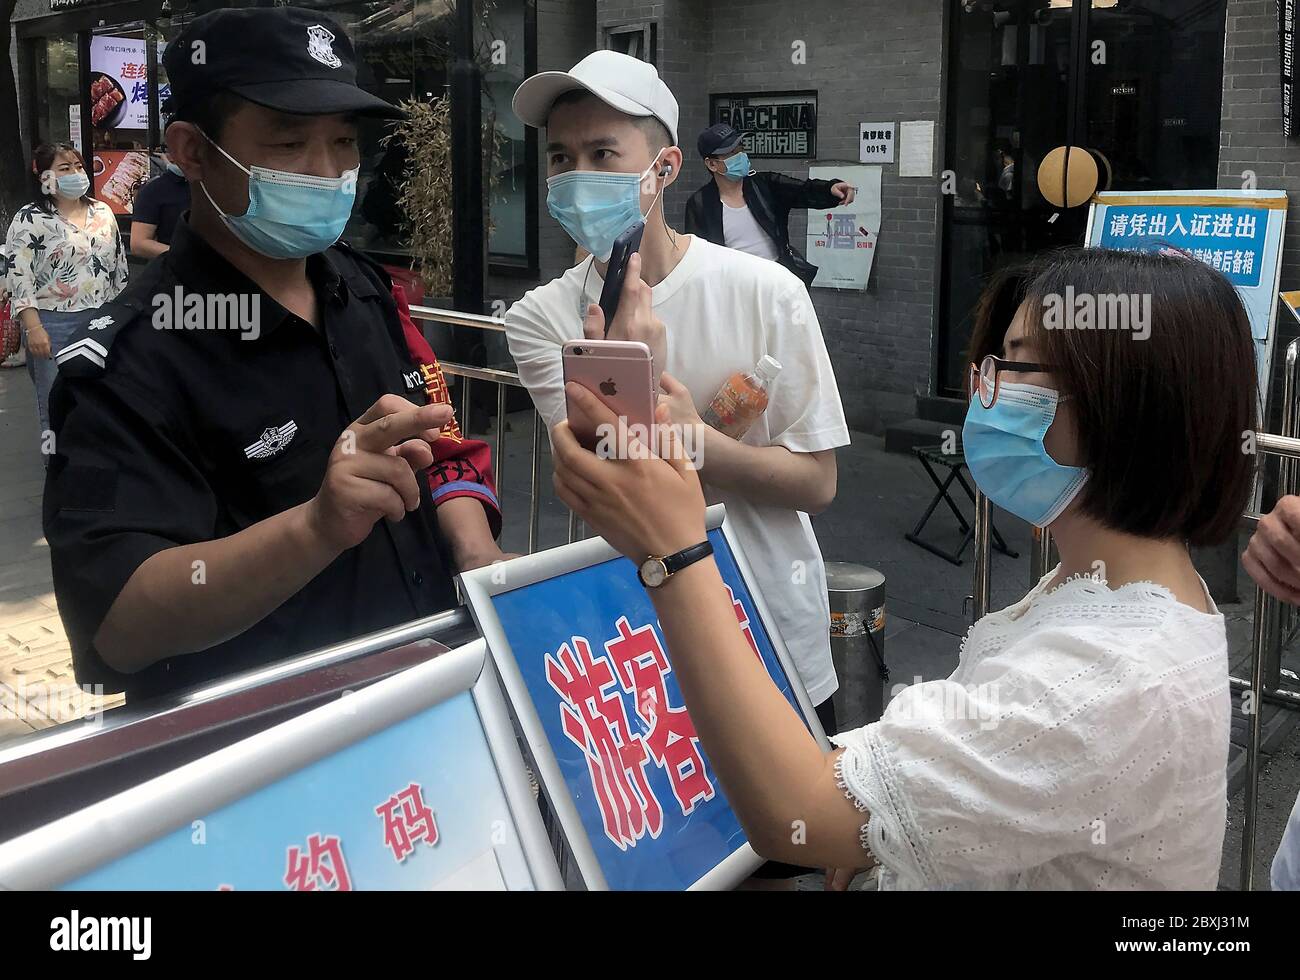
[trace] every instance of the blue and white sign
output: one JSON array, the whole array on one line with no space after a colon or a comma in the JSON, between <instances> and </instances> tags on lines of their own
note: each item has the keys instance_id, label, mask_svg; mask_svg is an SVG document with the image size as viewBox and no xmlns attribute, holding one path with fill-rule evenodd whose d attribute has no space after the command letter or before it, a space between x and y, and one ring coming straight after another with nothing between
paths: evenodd
<instances>
[{"instance_id":1,"label":"blue and white sign","mask_svg":"<svg viewBox=\"0 0 1300 980\"><path fill-rule=\"evenodd\" d=\"M467 599L485 637L588 888L677 890L695 887L725 887L742 879L759 864L703 750L683 700L653 607L630 561L616 555L603 541L593 540L532 557L533 569L510 569L506 583L493 583L492 568L464 576ZM774 683L819 739L824 736L780 639L764 625L769 619L733 541L723 530L721 508L713 509L709 535L741 631Z\"/></svg>"},{"instance_id":2,"label":"blue and white sign","mask_svg":"<svg viewBox=\"0 0 1300 980\"><path fill-rule=\"evenodd\" d=\"M562 887L558 871L482 641L476 641L252 737L0 846L0 887L87 890L526 890Z\"/></svg>"},{"instance_id":3,"label":"blue and white sign","mask_svg":"<svg viewBox=\"0 0 1300 980\"><path fill-rule=\"evenodd\" d=\"M1103 248L1149 250L1149 240L1179 248L1223 273L1236 286L1259 287L1263 274L1268 212L1246 207L1179 207L1157 208L1140 206L1111 206L1107 210L1099 243Z\"/></svg>"},{"instance_id":4,"label":"blue and white sign","mask_svg":"<svg viewBox=\"0 0 1300 980\"><path fill-rule=\"evenodd\" d=\"M1133 194L1118 192L1097 195L1092 206L1086 245L1125 250L1156 251L1173 246L1219 271L1237 288L1247 312L1255 342L1261 404L1265 402L1271 364L1287 200L1283 191L1210 190L1206 191L1162 191Z\"/></svg>"}]
</instances>

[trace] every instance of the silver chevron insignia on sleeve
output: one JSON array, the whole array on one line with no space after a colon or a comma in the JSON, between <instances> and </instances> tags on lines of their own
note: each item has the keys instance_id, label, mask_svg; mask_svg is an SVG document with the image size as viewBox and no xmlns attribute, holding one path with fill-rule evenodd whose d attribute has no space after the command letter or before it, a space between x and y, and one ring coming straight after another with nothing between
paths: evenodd
<instances>
[{"instance_id":1,"label":"silver chevron insignia on sleeve","mask_svg":"<svg viewBox=\"0 0 1300 980\"><path fill-rule=\"evenodd\" d=\"M56 364L61 366L78 358L88 361L101 369L105 368L105 360L109 351L100 343L89 338L85 338L69 345L58 351L55 356Z\"/></svg>"}]
</instances>

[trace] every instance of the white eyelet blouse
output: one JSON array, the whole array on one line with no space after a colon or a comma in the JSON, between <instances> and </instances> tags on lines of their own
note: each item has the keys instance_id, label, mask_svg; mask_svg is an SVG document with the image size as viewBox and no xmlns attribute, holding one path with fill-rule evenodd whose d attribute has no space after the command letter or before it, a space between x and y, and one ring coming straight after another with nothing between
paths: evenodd
<instances>
[{"instance_id":1,"label":"white eyelet blouse","mask_svg":"<svg viewBox=\"0 0 1300 980\"><path fill-rule=\"evenodd\" d=\"M870 816L861 840L881 864L881 889L1214 889L1217 884L1226 819L1226 776L1231 714L1225 620L1211 602L1208 615L1178 602L1164 587L1136 582L1113 590L1094 578L1074 578L1047 593L1053 570L1021 602L979 620L964 639L958 669L947 679L910 686L894 698L878 722L831 739L846 749L837 766L844 794Z\"/></svg>"}]
</instances>

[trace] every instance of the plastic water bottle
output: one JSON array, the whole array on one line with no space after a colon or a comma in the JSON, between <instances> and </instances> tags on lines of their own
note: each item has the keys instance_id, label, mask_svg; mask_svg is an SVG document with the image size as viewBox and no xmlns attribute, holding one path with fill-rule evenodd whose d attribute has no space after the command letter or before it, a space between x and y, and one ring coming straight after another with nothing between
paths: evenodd
<instances>
[{"instance_id":1,"label":"plastic water bottle","mask_svg":"<svg viewBox=\"0 0 1300 980\"><path fill-rule=\"evenodd\" d=\"M782 369L782 365L773 357L765 355L751 373L737 372L725 383L712 400L703 417L705 423L732 439L740 440L768 406L770 386Z\"/></svg>"}]
</instances>

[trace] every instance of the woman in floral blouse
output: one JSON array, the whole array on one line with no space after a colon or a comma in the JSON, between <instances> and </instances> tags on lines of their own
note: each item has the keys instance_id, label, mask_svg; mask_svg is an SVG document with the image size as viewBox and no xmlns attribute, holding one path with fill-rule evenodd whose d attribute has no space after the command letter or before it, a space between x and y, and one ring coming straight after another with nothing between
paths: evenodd
<instances>
[{"instance_id":1,"label":"woman in floral blouse","mask_svg":"<svg viewBox=\"0 0 1300 980\"><path fill-rule=\"evenodd\" d=\"M14 315L20 319L26 339L28 371L35 385L43 446L49 429L48 396L57 371L54 355L69 342L87 312L112 300L126 285L128 270L125 248L112 209L90 196L90 181L79 152L68 143L44 144L35 149L33 168L35 190L32 203L18 210L9 228L3 256Z\"/></svg>"}]
</instances>

